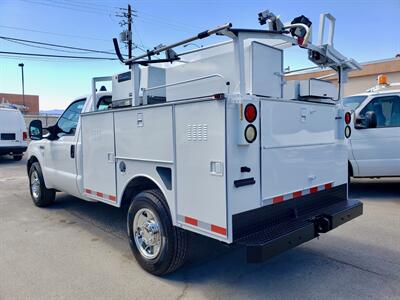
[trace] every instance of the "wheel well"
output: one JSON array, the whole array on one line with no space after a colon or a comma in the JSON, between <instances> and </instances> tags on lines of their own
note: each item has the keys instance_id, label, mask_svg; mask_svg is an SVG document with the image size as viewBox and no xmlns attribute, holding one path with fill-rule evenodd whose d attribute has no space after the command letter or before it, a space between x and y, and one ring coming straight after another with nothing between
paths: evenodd
<instances>
[{"instance_id":1,"label":"wheel well","mask_svg":"<svg viewBox=\"0 0 400 300\"><path fill-rule=\"evenodd\" d=\"M39 162L37 158L34 156L32 156L27 162L27 172L29 175L29 171L33 163L38 162Z\"/></svg>"},{"instance_id":2,"label":"wheel well","mask_svg":"<svg viewBox=\"0 0 400 300\"><path fill-rule=\"evenodd\" d=\"M163 193L157 184L152 180L146 177L142 176L134 178L133 178L125 188L124 192L122 197L121 206L128 206L133 198L134 197L141 192L145 190L151 189L155 189L160 191L163 195Z\"/></svg>"},{"instance_id":3,"label":"wheel well","mask_svg":"<svg viewBox=\"0 0 400 300\"><path fill-rule=\"evenodd\" d=\"M354 175L353 170L353 169L352 165L350 161L348 161L348 170L349 176L353 177L352 176Z\"/></svg>"}]
</instances>

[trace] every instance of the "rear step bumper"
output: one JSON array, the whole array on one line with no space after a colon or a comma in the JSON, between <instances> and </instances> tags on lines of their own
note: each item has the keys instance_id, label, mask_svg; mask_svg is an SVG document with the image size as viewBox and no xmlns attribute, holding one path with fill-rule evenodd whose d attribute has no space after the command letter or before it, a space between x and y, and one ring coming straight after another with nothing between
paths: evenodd
<instances>
[{"instance_id":1,"label":"rear step bumper","mask_svg":"<svg viewBox=\"0 0 400 300\"><path fill-rule=\"evenodd\" d=\"M267 259L284 251L292 248L319 236L320 233L325 233L363 214L363 205L360 201L354 200L344 200L308 213L293 220L293 219L271 226L259 231L243 237L235 241L239 244L247 246L247 261L253 263L259 263Z\"/></svg>"}]
</instances>

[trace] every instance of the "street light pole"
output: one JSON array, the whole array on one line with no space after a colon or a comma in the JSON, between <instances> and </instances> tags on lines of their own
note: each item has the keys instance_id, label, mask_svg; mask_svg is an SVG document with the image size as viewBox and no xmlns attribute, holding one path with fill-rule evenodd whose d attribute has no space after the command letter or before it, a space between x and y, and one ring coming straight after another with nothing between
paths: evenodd
<instances>
[{"instance_id":1,"label":"street light pole","mask_svg":"<svg viewBox=\"0 0 400 300\"><path fill-rule=\"evenodd\" d=\"M21 67L22 75L22 88L23 104L25 110L25 99L24 84L24 65L25 64L21 63L17 65L20 67Z\"/></svg>"}]
</instances>

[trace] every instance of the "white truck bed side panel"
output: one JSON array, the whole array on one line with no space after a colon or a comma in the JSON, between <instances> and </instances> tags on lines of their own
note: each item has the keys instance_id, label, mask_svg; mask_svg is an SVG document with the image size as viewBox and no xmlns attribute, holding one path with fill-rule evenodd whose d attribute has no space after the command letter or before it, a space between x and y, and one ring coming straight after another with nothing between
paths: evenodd
<instances>
[{"instance_id":1,"label":"white truck bed side panel","mask_svg":"<svg viewBox=\"0 0 400 300\"><path fill-rule=\"evenodd\" d=\"M334 132L336 124L335 121L335 107L332 105L320 104L303 101L274 101L262 100L261 110L262 120L262 147L271 148L291 147L296 146L331 143L335 143L335 136Z\"/></svg>"},{"instance_id":2,"label":"white truck bed side panel","mask_svg":"<svg viewBox=\"0 0 400 300\"><path fill-rule=\"evenodd\" d=\"M117 191L118 197L117 201L119 207L122 200L121 198L127 186L130 182L136 178L141 177L145 177L155 182L164 195L166 199L167 203L169 207L172 219L174 225L176 224L175 195L175 187L174 168L173 164L156 162L134 160L120 159L116 159L117 177ZM171 169L172 177L172 187L170 190L166 187L157 171L157 167L165 167ZM119 166L122 161L125 165L125 172L120 172Z\"/></svg>"},{"instance_id":3,"label":"white truck bed side panel","mask_svg":"<svg viewBox=\"0 0 400 300\"><path fill-rule=\"evenodd\" d=\"M261 101L262 120L261 124L262 136L261 158L262 162L262 197L264 204L271 204L273 198L331 183L335 185L344 184L346 180L346 174L347 154L344 143L338 143L335 139L335 106L331 105L311 103L305 103L294 101L265 101Z\"/></svg>"},{"instance_id":4,"label":"white truck bed side panel","mask_svg":"<svg viewBox=\"0 0 400 300\"><path fill-rule=\"evenodd\" d=\"M118 158L126 158L147 161L152 161L173 162L173 142L172 119L172 106L155 107L149 106L147 108L123 111L117 113L115 118L116 138L116 154Z\"/></svg>"},{"instance_id":5,"label":"white truck bed side panel","mask_svg":"<svg viewBox=\"0 0 400 300\"><path fill-rule=\"evenodd\" d=\"M115 155L113 113L107 113L82 115L81 121L82 125L83 176L83 183L85 195L116 206L116 189L115 166Z\"/></svg>"},{"instance_id":6,"label":"white truck bed side panel","mask_svg":"<svg viewBox=\"0 0 400 300\"><path fill-rule=\"evenodd\" d=\"M262 180L262 195L265 205L273 203L272 198L294 193L300 191L304 194L308 193L308 189L321 186L332 183L335 186L346 183L346 157L343 145L339 144L326 144L324 145L304 146L283 148L265 149L262 152L263 167Z\"/></svg>"},{"instance_id":7,"label":"white truck bed side panel","mask_svg":"<svg viewBox=\"0 0 400 300\"><path fill-rule=\"evenodd\" d=\"M212 100L185 104L175 106L176 133L177 179L177 206L178 220L183 224L189 226L195 231L199 231L223 240L227 240L227 221L225 151L225 101Z\"/></svg>"}]
</instances>

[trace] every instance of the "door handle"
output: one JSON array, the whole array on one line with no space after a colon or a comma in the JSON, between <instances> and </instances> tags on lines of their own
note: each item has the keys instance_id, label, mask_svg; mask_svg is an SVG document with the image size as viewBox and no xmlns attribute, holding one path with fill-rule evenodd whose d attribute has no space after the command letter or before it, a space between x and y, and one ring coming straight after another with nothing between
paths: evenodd
<instances>
[{"instance_id":1,"label":"door handle","mask_svg":"<svg viewBox=\"0 0 400 300\"><path fill-rule=\"evenodd\" d=\"M75 145L71 145L70 150L70 156L71 158L75 158Z\"/></svg>"}]
</instances>

